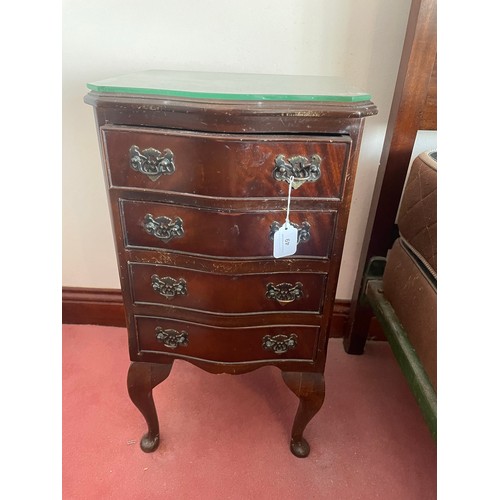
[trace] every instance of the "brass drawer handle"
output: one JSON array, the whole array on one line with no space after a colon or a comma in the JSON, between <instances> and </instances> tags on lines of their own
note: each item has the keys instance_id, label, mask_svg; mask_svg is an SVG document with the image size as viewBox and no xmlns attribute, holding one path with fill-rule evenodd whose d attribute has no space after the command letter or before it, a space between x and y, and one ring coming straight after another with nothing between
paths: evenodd
<instances>
[{"instance_id":1,"label":"brass drawer handle","mask_svg":"<svg viewBox=\"0 0 500 500\"><path fill-rule=\"evenodd\" d=\"M303 287L302 283L298 282L294 285L287 283L283 283L276 285L272 283L267 284L266 291L266 296L268 299L275 300L282 305L284 305L292 302L295 300L300 299L303 295Z\"/></svg>"},{"instance_id":2,"label":"brass drawer handle","mask_svg":"<svg viewBox=\"0 0 500 500\"><path fill-rule=\"evenodd\" d=\"M151 281L152 289L169 300L173 299L177 295L187 295L187 288L186 281L182 278L178 280L178 281L170 277L165 277L161 278L155 274L151 276Z\"/></svg>"},{"instance_id":3,"label":"brass drawer handle","mask_svg":"<svg viewBox=\"0 0 500 500\"><path fill-rule=\"evenodd\" d=\"M183 221L178 216L173 220L168 217L162 216L155 218L150 214L147 214L144 219L143 226L147 233L156 237L165 243L174 238L181 238L184 234Z\"/></svg>"},{"instance_id":4,"label":"brass drawer handle","mask_svg":"<svg viewBox=\"0 0 500 500\"><path fill-rule=\"evenodd\" d=\"M276 180L289 182L289 180L293 175L294 179L292 185L292 189L297 189L305 182L314 182L319 179L321 175L321 171L320 167L321 159L319 155L314 155L309 158L302 156L294 156L287 159L286 160L285 155L281 154L275 158L275 167L273 171L273 176Z\"/></svg>"},{"instance_id":5,"label":"brass drawer handle","mask_svg":"<svg viewBox=\"0 0 500 500\"><path fill-rule=\"evenodd\" d=\"M171 175L175 172L174 155L170 149L165 149L163 153L153 148L148 148L141 151L138 146L133 145L129 150L130 160L130 167L134 170L139 172L149 177L152 181L156 181L161 175Z\"/></svg>"},{"instance_id":6,"label":"brass drawer handle","mask_svg":"<svg viewBox=\"0 0 500 500\"><path fill-rule=\"evenodd\" d=\"M158 326L155 331L156 331L156 337L158 341L168 348L175 349L180 346L188 346L188 333L184 331L179 332L179 331L172 329L167 329L165 330Z\"/></svg>"},{"instance_id":7,"label":"brass drawer handle","mask_svg":"<svg viewBox=\"0 0 500 500\"><path fill-rule=\"evenodd\" d=\"M300 244L302 242L306 242L310 239L311 235L310 230L311 226L308 222L304 221L301 225L290 222L290 224L298 230L297 235L297 244ZM270 227L270 231L269 238L272 242L274 239L274 235L280 228L282 224L276 221L273 221Z\"/></svg>"},{"instance_id":8,"label":"brass drawer handle","mask_svg":"<svg viewBox=\"0 0 500 500\"><path fill-rule=\"evenodd\" d=\"M277 354L281 354L285 353L290 350L294 349L297 345L298 339L297 335L292 333L288 336L280 334L273 336L267 335L263 337L262 346L264 350L269 350Z\"/></svg>"}]
</instances>

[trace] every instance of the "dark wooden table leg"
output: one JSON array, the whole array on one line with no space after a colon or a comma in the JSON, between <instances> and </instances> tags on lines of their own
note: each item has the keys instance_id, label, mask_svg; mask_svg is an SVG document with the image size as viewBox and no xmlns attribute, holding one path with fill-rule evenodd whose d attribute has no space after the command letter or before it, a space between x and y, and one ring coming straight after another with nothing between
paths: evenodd
<instances>
[{"instance_id":1,"label":"dark wooden table leg","mask_svg":"<svg viewBox=\"0 0 500 500\"><path fill-rule=\"evenodd\" d=\"M141 362L132 362L128 370L127 385L129 395L132 401L140 411L144 417L148 427L148 431L141 439L140 446L143 451L148 453L156 450L159 444L159 426L157 414L152 394L152 389L168 377L172 367L172 363L168 364L160 364Z\"/></svg>"},{"instance_id":2,"label":"dark wooden table leg","mask_svg":"<svg viewBox=\"0 0 500 500\"><path fill-rule=\"evenodd\" d=\"M310 447L307 441L303 437L303 433L307 425L321 407L324 401L325 393L325 388L324 377L322 373L294 372L282 372L283 379L286 384L299 398L299 406L293 424L290 448L291 452L296 456L300 458L307 457L310 451Z\"/></svg>"}]
</instances>

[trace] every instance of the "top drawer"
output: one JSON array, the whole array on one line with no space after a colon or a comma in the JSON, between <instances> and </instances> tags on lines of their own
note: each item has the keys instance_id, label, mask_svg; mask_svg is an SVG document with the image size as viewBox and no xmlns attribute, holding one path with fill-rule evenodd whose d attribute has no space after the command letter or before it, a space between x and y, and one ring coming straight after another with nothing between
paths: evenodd
<instances>
[{"instance_id":1,"label":"top drawer","mask_svg":"<svg viewBox=\"0 0 500 500\"><path fill-rule=\"evenodd\" d=\"M103 126L102 131L110 185L114 187L137 188L156 191L166 191L208 196L237 198L286 197L288 193L288 183L283 179L293 173L295 178L308 179L295 189L294 196L309 197L341 198L344 174L352 141L348 136L320 137L273 135L250 135L212 134L161 129L146 129L111 126Z\"/></svg>"}]
</instances>

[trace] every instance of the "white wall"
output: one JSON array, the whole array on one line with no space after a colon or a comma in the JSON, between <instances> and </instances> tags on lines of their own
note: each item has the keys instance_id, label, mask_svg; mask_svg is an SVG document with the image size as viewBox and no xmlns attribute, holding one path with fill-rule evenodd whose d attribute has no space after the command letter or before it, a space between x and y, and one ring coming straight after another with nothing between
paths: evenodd
<instances>
[{"instance_id":1,"label":"white wall","mask_svg":"<svg viewBox=\"0 0 500 500\"><path fill-rule=\"evenodd\" d=\"M144 0L63 0L63 164L63 286L120 288L92 108L83 103L87 82L134 71L150 69L170 69L293 74L338 75L371 94L379 110L378 116L367 118L356 182L337 297L341 299L350 298L377 168L379 163L407 22L410 0Z\"/></svg>"}]
</instances>

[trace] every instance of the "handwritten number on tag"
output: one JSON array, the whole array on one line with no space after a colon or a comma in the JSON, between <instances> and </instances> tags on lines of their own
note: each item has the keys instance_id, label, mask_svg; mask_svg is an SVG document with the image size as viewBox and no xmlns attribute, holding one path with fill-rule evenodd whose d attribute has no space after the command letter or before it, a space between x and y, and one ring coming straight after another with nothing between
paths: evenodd
<instances>
[{"instance_id":1,"label":"handwritten number on tag","mask_svg":"<svg viewBox=\"0 0 500 500\"><path fill-rule=\"evenodd\" d=\"M276 258L284 257L292 255L296 252L297 247L298 229L294 227L285 221L285 224L279 228L274 235L274 241L273 256Z\"/></svg>"}]
</instances>

